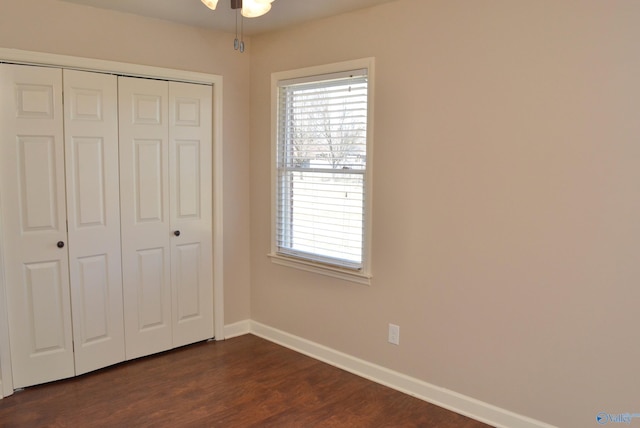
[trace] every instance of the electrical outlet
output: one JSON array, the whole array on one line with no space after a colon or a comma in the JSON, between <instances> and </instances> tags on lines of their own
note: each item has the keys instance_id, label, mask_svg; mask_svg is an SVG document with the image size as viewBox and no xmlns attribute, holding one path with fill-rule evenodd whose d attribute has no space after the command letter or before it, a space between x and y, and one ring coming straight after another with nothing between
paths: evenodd
<instances>
[{"instance_id":1,"label":"electrical outlet","mask_svg":"<svg viewBox=\"0 0 640 428\"><path fill-rule=\"evenodd\" d=\"M399 345L400 333L400 328L398 325L390 324L389 325L388 338L388 342L392 344Z\"/></svg>"}]
</instances>

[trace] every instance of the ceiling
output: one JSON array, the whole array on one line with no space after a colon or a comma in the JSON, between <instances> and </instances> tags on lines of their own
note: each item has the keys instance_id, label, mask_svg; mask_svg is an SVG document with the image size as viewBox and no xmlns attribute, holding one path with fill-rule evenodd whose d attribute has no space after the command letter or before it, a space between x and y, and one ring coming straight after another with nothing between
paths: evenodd
<instances>
[{"instance_id":1,"label":"ceiling","mask_svg":"<svg viewBox=\"0 0 640 428\"><path fill-rule=\"evenodd\" d=\"M198 0L61 0L67 2L99 8L108 9L190 25L228 32L235 32L235 11L230 8L230 0L220 0L215 11L210 10ZM303 22L335 15L396 0L275 0L269 13L261 17L248 19L244 18L244 34L253 35L292 26Z\"/></svg>"}]
</instances>

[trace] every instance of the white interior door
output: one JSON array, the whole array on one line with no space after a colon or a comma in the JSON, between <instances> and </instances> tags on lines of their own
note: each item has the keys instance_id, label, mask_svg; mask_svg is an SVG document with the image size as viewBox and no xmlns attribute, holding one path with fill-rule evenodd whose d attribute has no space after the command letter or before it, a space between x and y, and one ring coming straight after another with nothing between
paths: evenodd
<instances>
[{"instance_id":1,"label":"white interior door","mask_svg":"<svg viewBox=\"0 0 640 428\"><path fill-rule=\"evenodd\" d=\"M66 176L70 279L71 289L76 375L120 362L125 360L120 242L120 228L117 76L104 74L64 70L64 91Z\"/></svg>"},{"instance_id":2,"label":"white interior door","mask_svg":"<svg viewBox=\"0 0 640 428\"><path fill-rule=\"evenodd\" d=\"M126 358L130 359L166 350L172 348L170 254L169 189L168 158L168 82L135 78L119 77L120 172L122 253Z\"/></svg>"},{"instance_id":3,"label":"white interior door","mask_svg":"<svg viewBox=\"0 0 640 428\"><path fill-rule=\"evenodd\" d=\"M3 232L7 302L14 387L17 388L73 376L74 368L68 266L65 196L62 90L62 69L0 64L0 193L2 197Z\"/></svg>"},{"instance_id":4,"label":"white interior door","mask_svg":"<svg viewBox=\"0 0 640 428\"><path fill-rule=\"evenodd\" d=\"M212 235L212 152L211 148L212 116L212 90L210 86L173 82L169 82L170 196L171 230L175 233L171 239L171 262L173 317L173 343L175 347L214 337L213 310Z\"/></svg>"}]
</instances>

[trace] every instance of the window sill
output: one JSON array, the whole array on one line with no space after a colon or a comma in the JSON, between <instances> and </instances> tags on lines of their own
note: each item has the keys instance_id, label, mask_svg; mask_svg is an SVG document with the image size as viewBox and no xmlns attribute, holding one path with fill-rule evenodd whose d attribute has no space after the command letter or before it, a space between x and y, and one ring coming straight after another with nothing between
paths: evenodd
<instances>
[{"instance_id":1,"label":"window sill","mask_svg":"<svg viewBox=\"0 0 640 428\"><path fill-rule=\"evenodd\" d=\"M358 271L353 271L316 263L309 261L284 256L272 253L268 254L268 255L273 263L280 265L329 276L335 278L370 286L372 276Z\"/></svg>"}]
</instances>

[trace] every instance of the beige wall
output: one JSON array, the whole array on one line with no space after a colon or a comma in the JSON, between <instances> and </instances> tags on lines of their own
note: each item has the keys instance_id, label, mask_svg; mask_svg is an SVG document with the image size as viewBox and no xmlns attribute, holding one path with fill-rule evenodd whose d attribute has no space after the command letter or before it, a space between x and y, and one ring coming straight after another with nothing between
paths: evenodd
<instances>
[{"instance_id":1,"label":"beige wall","mask_svg":"<svg viewBox=\"0 0 640 428\"><path fill-rule=\"evenodd\" d=\"M248 256L249 236L249 131L245 117L249 107L249 56L239 54L233 50L233 35L209 31L128 14L119 13L52 0L0 0L0 47L92 58L214 74L223 75L224 101L223 109L224 205L224 273L225 325L250 318Z\"/></svg>"},{"instance_id":2,"label":"beige wall","mask_svg":"<svg viewBox=\"0 0 640 428\"><path fill-rule=\"evenodd\" d=\"M625 0L524 1L400 0L389 4L253 38L251 73L251 315L254 320L534 419L565 427L595 426L597 412L640 412L640 309L640 2ZM369 288L273 264L266 256L270 247L270 76L272 72L369 56L376 57L373 219L373 283ZM386 343L389 321L401 326L401 346Z\"/></svg>"},{"instance_id":3,"label":"beige wall","mask_svg":"<svg viewBox=\"0 0 640 428\"><path fill-rule=\"evenodd\" d=\"M249 51L241 56L230 48L234 36L49 0L0 1L0 46L219 74L224 77L225 323L253 319L372 362L535 419L565 427L594 426L596 412L640 412L638 305L640 298L640 78L640 2L628 0L511 1L405 0L255 38ZM271 72L369 56L376 56L374 172L373 285L366 287L271 264L266 255L270 247L269 82ZM401 326L401 346L385 343L389 321ZM251 247L251 275L247 267Z\"/></svg>"}]
</instances>

